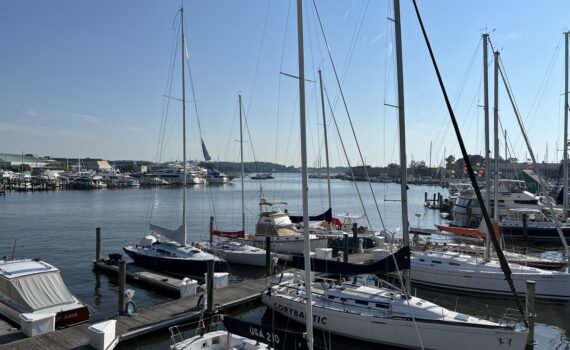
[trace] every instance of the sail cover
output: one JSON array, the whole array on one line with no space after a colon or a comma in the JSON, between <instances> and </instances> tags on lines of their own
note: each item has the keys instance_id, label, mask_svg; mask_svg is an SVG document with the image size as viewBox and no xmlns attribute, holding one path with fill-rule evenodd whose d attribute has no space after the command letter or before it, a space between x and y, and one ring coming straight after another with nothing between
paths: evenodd
<instances>
[{"instance_id":1,"label":"sail cover","mask_svg":"<svg viewBox=\"0 0 570 350\"><path fill-rule=\"evenodd\" d=\"M185 235L184 228L185 227L181 226L176 230L172 230L159 226L151 224L150 223L150 228L153 233L159 234L165 237L170 240L177 242L182 245L186 245L185 239Z\"/></svg>"},{"instance_id":2,"label":"sail cover","mask_svg":"<svg viewBox=\"0 0 570 350\"><path fill-rule=\"evenodd\" d=\"M401 248L392 255L390 255L383 259L371 263L359 264L348 263L331 260L311 258L311 270L317 272L344 275L375 274L382 273L387 273L410 268L410 246L406 246ZM292 266L302 269L304 268L304 258L300 255L292 255Z\"/></svg>"},{"instance_id":3,"label":"sail cover","mask_svg":"<svg viewBox=\"0 0 570 350\"><path fill-rule=\"evenodd\" d=\"M202 139L201 141L203 154L205 161L210 161L212 159L209 153L205 144L204 140Z\"/></svg>"},{"instance_id":4,"label":"sail cover","mask_svg":"<svg viewBox=\"0 0 570 350\"><path fill-rule=\"evenodd\" d=\"M236 239L239 238L244 238L244 232L243 230L237 231L229 231L213 230L212 233L213 235L221 237Z\"/></svg>"},{"instance_id":5,"label":"sail cover","mask_svg":"<svg viewBox=\"0 0 570 350\"><path fill-rule=\"evenodd\" d=\"M302 333L272 328L248 322L238 319L226 316L225 315L223 322L224 326L230 333L238 335L270 345L275 349L284 350L294 349L295 350L308 350L307 343Z\"/></svg>"},{"instance_id":6,"label":"sail cover","mask_svg":"<svg viewBox=\"0 0 570 350\"><path fill-rule=\"evenodd\" d=\"M309 221L323 221L332 222L332 209L330 208L321 214L314 216L309 216ZM299 223L303 222L303 216L290 216L290 219L292 223Z\"/></svg>"}]
</instances>

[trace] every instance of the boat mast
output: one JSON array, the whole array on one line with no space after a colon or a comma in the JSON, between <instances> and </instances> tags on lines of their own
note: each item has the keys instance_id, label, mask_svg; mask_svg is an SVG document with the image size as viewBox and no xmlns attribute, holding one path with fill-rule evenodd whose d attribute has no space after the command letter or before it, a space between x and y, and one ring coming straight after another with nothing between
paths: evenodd
<instances>
[{"instance_id":1,"label":"boat mast","mask_svg":"<svg viewBox=\"0 0 570 350\"><path fill-rule=\"evenodd\" d=\"M181 57L182 89L182 115L183 131L182 129L183 137L183 198L182 209L183 223L182 221L184 236L184 240L183 245L186 245L186 234L187 236L186 227L186 185L187 179L186 156L186 126L185 85L185 62L184 58L185 52L184 20L183 8L182 6L180 10L181 18Z\"/></svg>"},{"instance_id":2,"label":"boat mast","mask_svg":"<svg viewBox=\"0 0 570 350\"><path fill-rule=\"evenodd\" d=\"M562 207L564 211L564 221L568 216L568 36L570 32L566 32L564 35L564 103L564 146L562 147L564 154L564 185L562 186L563 194L562 192L563 203Z\"/></svg>"},{"instance_id":3,"label":"boat mast","mask_svg":"<svg viewBox=\"0 0 570 350\"><path fill-rule=\"evenodd\" d=\"M401 193L402 228L403 238L403 246L410 246L409 235L408 208L407 197L407 169L406 150L405 127L404 94L404 90L402 48L400 10L400 4L399 0L394 0L394 19L395 29L396 51L397 81L398 106L399 118L399 136L400 158ZM408 269L403 271L404 287L407 294L410 289L410 270Z\"/></svg>"},{"instance_id":4,"label":"boat mast","mask_svg":"<svg viewBox=\"0 0 570 350\"><path fill-rule=\"evenodd\" d=\"M499 222L498 188L499 184L499 135L498 131L499 127L499 98L498 94L499 82L499 58L500 53L496 50L494 53L494 209L493 214L495 222ZM488 234L495 231L491 227L487 230ZM486 170L487 174L489 172ZM489 192L487 197L489 197Z\"/></svg>"},{"instance_id":5,"label":"boat mast","mask_svg":"<svg viewBox=\"0 0 570 350\"><path fill-rule=\"evenodd\" d=\"M490 159L489 155L490 151L489 132L489 103L488 80L488 38L489 34L485 32L482 36L483 40L483 70L484 92L483 91L484 99L484 106L485 140L485 174L484 172L486 190L485 205L488 211L490 211L490 178L489 174L490 166ZM485 261L489 261L490 257L490 231L489 233L490 228L487 228L484 257Z\"/></svg>"},{"instance_id":6,"label":"boat mast","mask_svg":"<svg viewBox=\"0 0 570 350\"><path fill-rule=\"evenodd\" d=\"M310 247L308 201L308 175L307 160L306 137L305 108L305 86L303 32L303 14L302 10L303 0L297 0L297 18L298 40L298 55L299 77L299 94L300 116L301 142L302 181L303 222L304 244L305 294L305 317L307 336L307 343L309 350L313 350L313 326L311 282Z\"/></svg>"},{"instance_id":7,"label":"boat mast","mask_svg":"<svg viewBox=\"0 0 570 350\"><path fill-rule=\"evenodd\" d=\"M243 137L242 114L242 98L240 93L239 98L239 104L240 126L240 147L241 169L241 189L242 211L242 229L245 235L245 211L244 188L244 170L243 147Z\"/></svg>"},{"instance_id":8,"label":"boat mast","mask_svg":"<svg viewBox=\"0 0 570 350\"><path fill-rule=\"evenodd\" d=\"M318 72L319 76L320 86L321 101L323 122L324 138L325 147L326 165L327 185L328 193L328 200L329 208L332 212L332 194L331 190L330 169L328 147L328 140L326 122L325 110L324 95L324 91L322 77L322 73L320 69ZM330 221L328 227L329 233L332 229Z\"/></svg>"}]
</instances>

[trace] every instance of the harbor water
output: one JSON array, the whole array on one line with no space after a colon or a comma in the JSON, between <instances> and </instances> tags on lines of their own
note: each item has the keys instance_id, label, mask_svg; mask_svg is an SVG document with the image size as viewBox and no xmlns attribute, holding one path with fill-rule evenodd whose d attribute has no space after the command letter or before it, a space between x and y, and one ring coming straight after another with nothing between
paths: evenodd
<instances>
[{"instance_id":1,"label":"harbor water","mask_svg":"<svg viewBox=\"0 0 570 350\"><path fill-rule=\"evenodd\" d=\"M129 243L137 243L148 231L148 224L152 223L175 229L182 223L182 188L178 187L106 189L92 191L66 190L42 192L8 192L0 198L0 258L28 258L39 257L59 268L70 291L91 307L91 321L113 317L117 312L117 278L92 272L92 263L95 257L95 228L100 226L102 233L102 252L104 256L111 253L122 253L122 247ZM400 185L391 183L356 183L336 179L331 181L333 215L350 212L360 214L366 213L369 220L359 219L358 224L379 230L385 228L396 231L401 226ZM216 228L223 230L241 230L242 204L241 179L237 178L229 185L187 187L187 208L188 242L207 239L210 216L214 216ZM246 178L244 192L246 232L253 231L259 212L259 199L263 197L285 201L291 215L301 215L301 179L299 174L276 174L275 179L258 181ZM570 302L547 303L538 301L535 308L537 314L535 336L538 342L534 349L570 349ZM512 298L496 298L420 289L412 293L448 308L478 316L501 317L506 308L517 308ZM409 185L409 221L411 227L433 228L434 223L444 223L438 211L424 208L424 192L431 198L435 192L447 196L447 192L444 188ZM309 203L311 216L328 209L327 181L322 179L309 179ZM275 318L260 304L237 310L236 314L251 321L276 322L279 327L299 327L279 318ZM120 345L123 349L144 349L167 348L170 343L169 333L166 331ZM127 287L135 290L134 300L139 308L144 308L167 300L171 297L128 282ZM317 344L326 344L327 349L379 348L371 344L360 344L340 338L317 334ZM235 279L259 276L263 271L231 268Z\"/></svg>"}]
</instances>

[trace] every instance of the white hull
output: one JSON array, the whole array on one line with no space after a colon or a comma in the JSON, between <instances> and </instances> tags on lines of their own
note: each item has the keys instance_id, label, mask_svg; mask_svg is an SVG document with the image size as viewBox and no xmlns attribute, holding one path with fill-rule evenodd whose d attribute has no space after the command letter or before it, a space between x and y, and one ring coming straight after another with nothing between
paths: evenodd
<instances>
[{"instance_id":1,"label":"white hull","mask_svg":"<svg viewBox=\"0 0 570 350\"><path fill-rule=\"evenodd\" d=\"M286 254L302 254L304 250L304 238L297 236L284 237L272 236L271 239L271 251L274 252ZM314 252L318 248L328 248L328 239L325 237L319 237L311 235L310 243L311 251ZM261 235L256 235L252 243L256 247L265 249L265 236Z\"/></svg>"},{"instance_id":2,"label":"white hull","mask_svg":"<svg viewBox=\"0 0 570 350\"><path fill-rule=\"evenodd\" d=\"M488 349L524 349L527 335L523 332L501 327L454 324L439 322L422 322L416 319L416 324L421 338L421 342L415 330L413 321L404 318L398 319L378 317L319 307L313 302L313 315L314 327L340 335L371 342L411 348L421 348L421 344L427 349L473 350ZM264 294L262 297L263 303L275 311L300 323L305 323L304 315L305 305L296 301L273 295Z\"/></svg>"},{"instance_id":3,"label":"white hull","mask_svg":"<svg viewBox=\"0 0 570 350\"><path fill-rule=\"evenodd\" d=\"M431 286L479 293L511 295L511 290L497 261L484 262L481 258L476 258L455 253L439 254L431 253L414 253L412 257L411 276L412 282ZM566 273L536 269L514 264L509 264L512 272L511 276L518 294L523 297L526 293L526 280L532 280L536 282L535 297L540 298L558 300L570 300L570 274Z\"/></svg>"},{"instance_id":4,"label":"white hull","mask_svg":"<svg viewBox=\"0 0 570 350\"><path fill-rule=\"evenodd\" d=\"M223 242L215 243L211 246L209 242L198 243L198 247L227 261L228 263L261 267L266 267L266 250L244 244L237 242L226 241L228 242Z\"/></svg>"},{"instance_id":5,"label":"white hull","mask_svg":"<svg viewBox=\"0 0 570 350\"><path fill-rule=\"evenodd\" d=\"M228 336L228 332L224 331L215 331L207 333L202 336L198 335L186 340L183 340L170 346L170 350L215 350L236 349L249 350L268 349L267 345L259 343L253 340L237 335L232 334Z\"/></svg>"}]
</instances>

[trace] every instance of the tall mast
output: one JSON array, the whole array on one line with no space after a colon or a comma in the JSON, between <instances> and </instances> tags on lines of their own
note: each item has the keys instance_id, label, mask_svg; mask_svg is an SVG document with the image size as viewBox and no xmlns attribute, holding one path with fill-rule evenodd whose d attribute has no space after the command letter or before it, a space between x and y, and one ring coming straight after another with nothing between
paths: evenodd
<instances>
[{"instance_id":1,"label":"tall mast","mask_svg":"<svg viewBox=\"0 0 570 350\"><path fill-rule=\"evenodd\" d=\"M297 16L298 38L298 55L299 77L299 94L300 116L301 142L302 181L303 222L304 242L305 297L305 317L307 336L307 342L309 350L313 350L313 326L311 280L310 251L309 218L308 207L308 176L307 159L306 136L305 109L305 90L304 55L303 32L303 14L302 10L303 0L297 0Z\"/></svg>"},{"instance_id":2,"label":"tall mast","mask_svg":"<svg viewBox=\"0 0 570 350\"><path fill-rule=\"evenodd\" d=\"M563 203L562 207L564 210L564 221L568 215L568 36L570 32L566 32L564 35L564 90L564 146L562 147L564 154L564 184L562 187L563 193Z\"/></svg>"},{"instance_id":3,"label":"tall mast","mask_svg":"<svg viewBox=\"0 0 570 350\"><path fill-rule=\"evenodd\" d=\"M329 155L328 148L328 140L326 122L325 110L324 95L324 91L322 77L322 73L320 69L318 72L319 76L320 86L321 101L323 122L324 138L325 147L326 165L327 184L328 194L328 199L329 209L333 210L332 209L332 201L330 173ZM330 221L328 227L330 232L332 230L331 223Z\"/></svg>"},{"instance_id":4,"label":"tall mast","mask_svg":"<svg viewBox=\"0 0 570 350\"><path fill-rule=\"evenodd\" d=\"M408 208L407 195L407 169L406 150L405 127L404 94L403 66L402 51L401 27L400 16L400 4L399 0L394 0L394 17L395 29L396 51L397 79L398 108L399 116L399 136L400 158L401 194L402 227L403 239L403 246L410 246L409 235ZM406 292L410 291L410 272L408 268L407 270L403 271L404 284Z\"/></svg>"},{"instance_id":5,"label":"tall mast","mask_svg":"<svg viewBox=\"0 0 570 350\"><path fill-rule=\"evenodd\" d=\"M489 132L489 103L488 80L488 33L484 33L482 36L483 40L483 67L484 93L483 91L484 99L484 112L485 134L485 174L484 172L486 190L485 205L488 211L490 211L490 178L489 174L490 166L490 159L489 155L490 151ZM484 257L487 262L490 258L490 241L489 237L491 228L487 228L487 232Z\"/></svg>"},{"instance_id":6,"label":"tall mast","mask_svg":"<svg viewBox=\"0 0 570 350\"><path fill-rule=\"evenodd\" d=\"M498 188L499 186L499 131L498 133L499 125L499 95L498 91L499 83L499 58L500 53L496 50L494 53L494 209L493 214L495 222L499 222ZM492 228L488 228L489 235L493 230ZM488 192L488 197L490 195Z\"/></svg>"},{"instance_id":7,"label":"tall mast","mask_svg":"<svg viewBox=\"0 0 570 350\"><path fill-rule=\"evenodd\" d=\"M185 46L184 25L184 21L183 6L180 10L181 16L181 53L182 93L182 102L183 142L183 197L182 210L183 222L182 222L184 234L184 240L183 245L187 244L186 243L186 185L187 179L186 156L186 126L185 85Z\"/></svg>"},{"instance_id":8,"label":"tall mast","mask_svg":"<svg viewBox=\"0 0 570 350\"><path fill-rule=\"evenodd\" d=\"M240 147L241 169L241 189L242 211L242 229L245 234L245 211L244 188L244 170L243 147L243 137L242 114L242 99L241 95L237 95L239 96L239 104L240 126Z\"/></svg>"}]
</instances>

